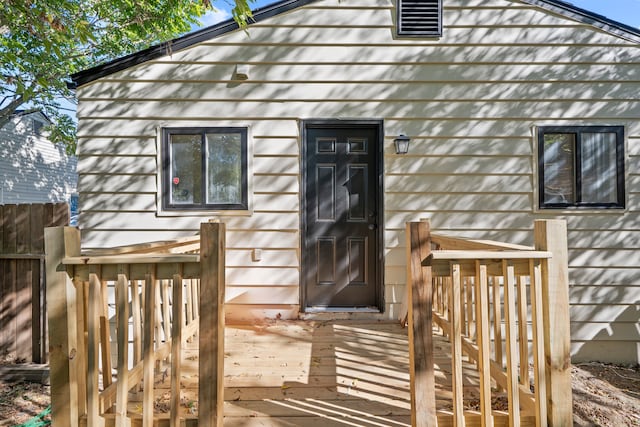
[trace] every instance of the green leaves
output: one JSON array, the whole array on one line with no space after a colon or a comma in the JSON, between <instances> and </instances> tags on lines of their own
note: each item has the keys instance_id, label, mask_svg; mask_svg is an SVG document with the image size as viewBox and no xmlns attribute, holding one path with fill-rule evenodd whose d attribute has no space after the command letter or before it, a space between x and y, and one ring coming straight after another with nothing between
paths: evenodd
<instances>
[{"instance_id":1,"label":"green leaves","mask_svg":"<svg viewBox=\"0 0 640 427\"><path fill-rule=\"evenodd\" d=\"M176 37L190 30L207 11L212 9L211 0L2 0L0 4L0 126L22 105L44 110L55 123L51 130L52 140L65 143L70 151L75 151L75 126L71 118L59 110L58 98L72 99L75 95L67 88L68 76L76 72ZM252 18L249 2L254 0L236 0L231 14L242 27Z\"/></svg>"}]
</instances>

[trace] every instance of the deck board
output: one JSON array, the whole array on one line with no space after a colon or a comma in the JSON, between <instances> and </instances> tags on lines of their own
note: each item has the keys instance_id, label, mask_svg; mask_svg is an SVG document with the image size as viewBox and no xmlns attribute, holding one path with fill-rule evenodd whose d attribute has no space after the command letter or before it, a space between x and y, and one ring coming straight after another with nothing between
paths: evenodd
<instances>
[{"instance_id":1,"label":"deck board","mask_svg":"<svg viewBox=\"0 0 640 427\"><path fill-rule=\"evenodd\" d=\"M407 330L396 323L333 321L273 321L258 325L227 325L225 332L225 362L224 381L225 387L224 426L399 426L411 426L408 341ZM435 330L434 339L436 374L436 395L439 418L446 424L452 407L450 345L442 335ZM181 414L190 426L197 416L198 370L198 351L196 343L189 343L183 351L181 373ZM156 425L165 425L169 417L170 387L170 367L160 367L155 383ZM465 358L463 362L465 400L471 401L478 397L476 367ZM133 394L129 404L129 414L135 427L141 417L141 395ZM472 426L475 415L471 412L468 418ZM502 416L498 413L497 424Z\"/></svg>"}]
</instances>

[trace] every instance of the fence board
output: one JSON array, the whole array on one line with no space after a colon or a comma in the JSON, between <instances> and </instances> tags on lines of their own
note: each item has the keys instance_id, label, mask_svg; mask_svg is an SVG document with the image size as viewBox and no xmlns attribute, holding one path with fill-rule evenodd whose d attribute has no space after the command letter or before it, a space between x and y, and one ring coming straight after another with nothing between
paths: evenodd
<instances>
[{"instance_id":1,"label":"fence board","mask_svg":"<svg viewBox=\"0 0 640 427\"><path fill-rule=\"evenodd\" d=\"M42 259L35 259L31 261L31 360L35 363L45 363L47 350L46 343L46 312L44 308L45 302L44 277L44 267ZM44 205L40 204L35 204L31 206L29 222L31 223L30 244L29 253L34 254L44 254L44 233L38 230L44 230Z\"/></svg>"},{"instance_id":2,"label":"fence board","mask_svg":"<svg viewBox=\"0 0 640 427\"><path fill-rule=\"evenodd\" d=\"M2 339L0 345L0 351L4 354L15 354L17 337L16 336L15 292L16 286L16 267L17 261L13 259L6 259L4 263L1 291L2 299L0 302L0 313L1 319L0 328L2 331ZM3 243L2 250L3 254L14 254L17 252L16 243L16 205L5 205L3 213L4 218L3 227Z\"/></svg>"},{"instance_id":3,"label":"fence board","mask_svg":"<svg viewBox=\"0 0 640 427\"><path fill-rule=\"evenodd\" d=\"M0 353L9 355L26 362L45 363L48 345L46 339L46 304L43 285L44 281L44 226L69 225L69 209L67 204L61 204L40 204L0 205Z\"/></svg>"}]
</instances>

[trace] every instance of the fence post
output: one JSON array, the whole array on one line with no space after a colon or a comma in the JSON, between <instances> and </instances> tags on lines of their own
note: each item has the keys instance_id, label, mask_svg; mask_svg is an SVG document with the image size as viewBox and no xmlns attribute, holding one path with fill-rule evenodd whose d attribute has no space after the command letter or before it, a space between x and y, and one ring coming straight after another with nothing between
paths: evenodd
<instances>
[{"instance_id":1,"label":"fence post","mask_svg":"<svg viewBox=\"0 0 640 427\"><path fill-rule=\"evenodd\" d=\"M225 225L221 223L202 223L200 230L201 245L200 252L201 274L200 300L199 345L199 427L222 427L223 423L224 387L224 334L225 323L224 312L225 290Z\"/></svg>"},{"instance_id":2,"label":"fence post","mask_svg":"<svg viewBox=\"0 0 640 427\"><path fill-rule=\"evenodd\" d=\"M406 223L407 273L407 297L410 367L411 407L412 426L430 426L437 424L432 331L432 280L431 267L422 267L422 261L431 253L430 225L428 221Z\"/></svg>"},{"instance_id":3,"label":"fence post","mask_svg":"<svg viewBox=\"0 0 640 427\"><path fill-rule=\"evenodd\" d=\"M567 228L565 220L536 220L534 226L535 249L552 252L552 258L542 264L543 317L544 327L544 344L546 369L547 403L548 410L547 415L549 426L573 426L572 411L571 368L570 349L570 327Z\"/></svg>"},{"instance_id":4,"label":"fence post","mask_svg":"<svg viewBox=\"0 0 640 427\"><path fill-rule=\"evenodd\" d=\"M76 355L78 351L85 351L77 348L76 313L76 292L71 278L62 264L63 257L80 256L80 231L71 227L45 228L46 291L49 338L49 357L52 406L52 426L78 427L78 400Z\"/></svg>"}]
</instances>

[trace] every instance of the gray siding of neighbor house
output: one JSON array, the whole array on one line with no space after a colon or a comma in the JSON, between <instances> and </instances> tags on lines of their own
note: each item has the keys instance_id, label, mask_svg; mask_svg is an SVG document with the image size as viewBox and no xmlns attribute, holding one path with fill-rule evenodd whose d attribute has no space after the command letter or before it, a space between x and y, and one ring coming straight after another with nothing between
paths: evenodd
<instances>
[{"instance_id":1,"label":"gray siding of neighbor house","mask_svg":"<svg viewBox=\"0 0 640 427\"><path fill-rule=\"evenodd\" d=\"M405 222L428 217L438 232L531 245L530 237L534 218L565 218L569 227L572 340L574 360L639 361L640 248L640 51L638 45L590 26L514 0L448 0L444 2L444 32L441 39L395 39L393 0L326 0L309 5L253 25L247 32L237 31L99 79L78 89L80 222L84 247L106 247L196 234L200 222L216 216L228 224L228 315L242 319L266 316L294 317L298 314L300 261L300 119L317 118L384 119L385 140L385 288L388 318L397 318L405 290ZM163 216L158 213L160 128L179 126L249 126L251 212L237 215ZM626 130L627 206L626 211L540 212L536 209L537 188L535 127L545 125L624 125ZM397 156L392 149L392 139L403 132L412 138L409 155ZM236 64L248 65L248 81L231 81ZM263 249L262 262L252 262L251 249Z\"/></svg>"},{"instance_id":2,"label":"gray siding of neighbor house","mask_svg":"<svg viewBox=\"0 0 640 427\"><path fill-rule=\"evenodd\" d=\"M54 145L44 135L38 135L32 131L31 120L43 119L39 113L33 113L28 115L17 116L0 130L0 177L2 181L2 187L0 191L0 204L46 203L57 202L69 202L72 194L76 192L77 183L76 158L65 153L64 147Z\"/></svg>"}]
</instances>

